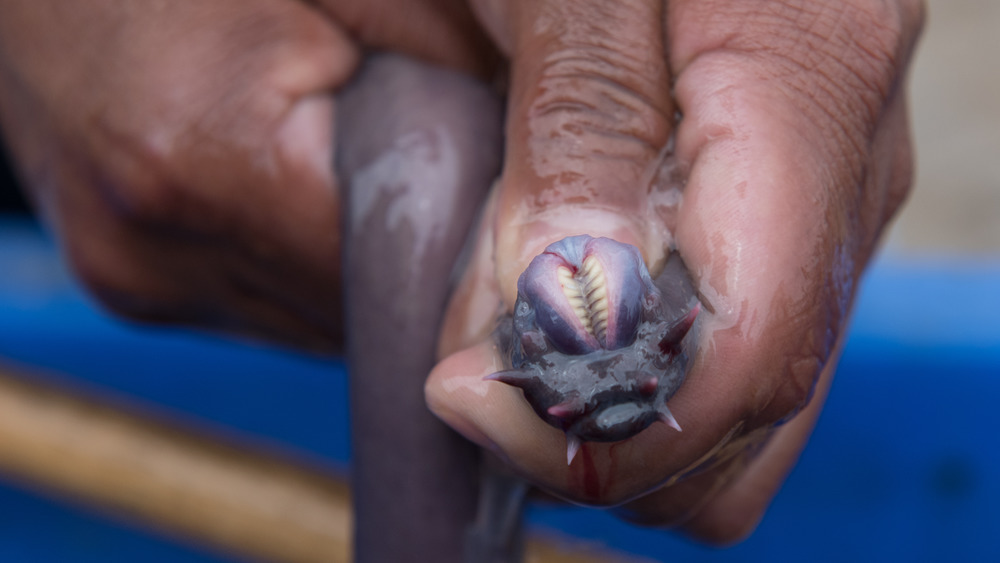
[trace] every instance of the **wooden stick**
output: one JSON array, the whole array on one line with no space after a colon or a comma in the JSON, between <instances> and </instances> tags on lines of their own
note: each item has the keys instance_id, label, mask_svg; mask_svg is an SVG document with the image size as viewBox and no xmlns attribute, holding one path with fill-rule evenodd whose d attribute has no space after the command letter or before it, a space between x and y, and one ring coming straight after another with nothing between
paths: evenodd
<instances>
[{"instance_id":1,"label":"wooden stick","mask_svg":"<svg viewBox=\"0 0 1000 563\"><path fill-rule=\"evenodd\" d=\"M348 487L330 477L267 456L232 447L51 388L0 372L0 470L14 478L108 508L132 519L255 559L297 562L348 562L351 521Z\"/></svg>"},{"instance_id":2,"label":"wooden stick","mask_svg":"<svg viewBox=\"0 0 1000 563\"><path fill-rule=\"evenodd\" d=\"M0 473L18 482L78 499L118 514L127 521L140 523L232 554L257 560L293 563L337 563L350 561L351 519L349 487L337 477L264 453L234 446L88 398L84 398L0 368ZM526 559L536 563L621 561L610 554L578 553L538 540L529 542Z\"/></svg>"}]
</instances>

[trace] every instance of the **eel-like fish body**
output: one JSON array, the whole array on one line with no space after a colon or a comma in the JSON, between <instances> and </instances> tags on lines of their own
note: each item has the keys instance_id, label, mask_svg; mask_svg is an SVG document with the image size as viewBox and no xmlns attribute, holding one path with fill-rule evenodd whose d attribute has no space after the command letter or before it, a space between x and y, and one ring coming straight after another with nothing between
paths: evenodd
<instances>
[{"instance_id":1,"label":"eel-like fish body","mask_svg":"<svg viewBox=\"0 0 1000 563\"><path fill-rule=\"evenodd\" d=\"M450 290L451 273L474 220L499 169L502 150L502 102L489 87L463 75L396 55L370 54L356 77L337 99L337 171L343 187L346 229L344 274L352 435L352 482L355 516L354 559L359 562L426 561L457 563L466 559L466 529L475 518L479 484L479 456L476 448L433 416L426 406L423 391L425 379L435 363L437 337Z\"/></svg>"}]
</instances>

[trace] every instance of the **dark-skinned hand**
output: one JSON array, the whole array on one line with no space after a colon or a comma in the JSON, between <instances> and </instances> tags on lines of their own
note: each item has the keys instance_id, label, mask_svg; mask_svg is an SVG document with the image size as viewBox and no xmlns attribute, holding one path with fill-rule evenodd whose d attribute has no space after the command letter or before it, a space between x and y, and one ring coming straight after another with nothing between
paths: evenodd
<instances>
[{"instance_id":1,"label":"dark-skinned hand","mask_svg":"<svg viewBox=\"0 0 1000 563\"><path fill-rule=\"evenodd\" d=\"M903 79L923 18L919 2L859 0L846 1L562 0L483 0L473 5L512 64L505 169L477 254L453 300L441 342L442 360L426 384L430 407L451 426L508 462L519 474L567 499L601 505L619 505L622 516L648 524L678 526L708 542L733 542L751 531L797 458L818 415L833 372L856 284L886 225L904 199L911 181L911 153ZM688 378L668 405L683 429L682 433L657 423L623 444L588 443L568 467L564 435L535 416L517 389L482 378L503 367L490 336L497 309L512 311L518 276L549 243L579 232L635 244L654 273L671 245L679 251L691 271L705 307L699 350ZM673 135L673 155L663 164L659 155Z\"/></svg>"},{"instance_id":2,"label":"dark-skinned hand","mask_svg":"<svg viewBox=\"0 0 1000 563\"><path fill-rule=\"evenodd\" d=\"M334 351L341 343L339 196L332 166L335 111L333 93L352 76L362 45L399 51L479 74L495 53L461 1L332 1L309 4L293 0L138 0L101 0L79 4L50 0L0 2L0 124L25 186L83 282L112 311L140 320L179 323L239 333L318 350Z\"/></svg>"},{"instance_id":3,"label":"dark-skinned hand","mask_svg":"<svg viewBox=\"0 0 1000 563\"><path fill-rule=\"evenodd\" d=\"M0 2L0 126L32 197L88 287L111 309L127 316L247 334L314 349L334 350L341 340L339 198L332 167L335 91L349 79L363 48L386 48L488 77L498 49L510 62L506 164L471 264L452 302L441 341L442 360L427 383L428 404L444 421L497 454L528 479L567 499L620 507L625 517L656 525L678 525L707 541L730 542L751 530L797 457L822 406L858 278L910 185L911 157L903 81L923 15L918 1L596 0L341 1L310 4L289 0L178 2L103 0L80 5L42 0ZM566 466L564 436L535 417L516 390L481 379L499 363L489 338L497 313L512 306L517 276L546 244L580 231L637 245L654 271L672 246L683 254L706 306L695 368L670 405L684 432L656 425L622 445L587 444L598 486L580 479L577 465ZM672 138L673 150L664 166L662 150Z\"/></svg>"}]
</instances>

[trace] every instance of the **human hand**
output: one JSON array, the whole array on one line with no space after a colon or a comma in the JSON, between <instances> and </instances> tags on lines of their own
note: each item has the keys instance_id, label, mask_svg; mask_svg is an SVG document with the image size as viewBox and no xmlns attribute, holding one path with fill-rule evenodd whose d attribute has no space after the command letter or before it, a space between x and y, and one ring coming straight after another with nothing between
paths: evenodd
<instances>
[{"instance_id":1,"label":"human hand","mask_svg":"<svg viewBox=\"0 0 1000 563\"><path fill-rule=\"evenodd\" d=\"M26 186L84 283L111 310L141 320L176 322L247 334L320 350L333 350L341 341L339 196L332 168L334 108L333 92L351 76L361 45L400 51L472 72L482 72L491 57L490 47L462 2L331 0L311 5L295 0L141 1L103 0L81 4L43 0L0 3L0 123Z\"/></svg>"},{"instance_id":2,"label":"human hand","mask_svg":"<svg viewBox=\"0 0 1000 563\"><path fill-rule=\"evenodd\" d=\"M884 228L905 197L911 178L911 156L903 80L923 16L918 1L776 2L674 0L583 1L483 0L473 3L485 26L511 58L512 80L505 170L469 269L453 298L440 344L443 359L426 383L427 401L436 414L467 437L499 455L524 477L567 499L599 505L620 505L624 517L650 524L682 526L689 533L712 542L733 542L751 531L800 453L819 411L832 374L856 284ZM503 368L490 336L498 310L512 311L518 274L550 243L581 232L637 245L654 272L671 246L679 250L694 278L704 306L698 353L686 382L668 404L684 432L656 424L623 444L588 443L569 467L564 436L534 415L518 390L482 377ZM660 152L674 135L673 156L664 163Z\"/></svg>"}]
</instances>

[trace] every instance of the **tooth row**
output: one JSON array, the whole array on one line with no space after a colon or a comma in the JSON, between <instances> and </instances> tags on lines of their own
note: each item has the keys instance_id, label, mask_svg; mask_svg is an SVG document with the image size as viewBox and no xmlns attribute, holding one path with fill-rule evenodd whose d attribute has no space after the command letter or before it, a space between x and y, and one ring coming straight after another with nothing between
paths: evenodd
<instances>
[{"instance_id":1,"label":"tooth row","mask_svg":"<svg viewBox=\"0 0 1000 563\"><path fill-rule=\"evenodd\" d=\"M594 332L591 319L583 293L583 289L580 283L569 269L561 266L558 270L558 278L563 291L569 302L574 312L587 332L593 336Z\"/></svg>"},{"instance_id":2,"label":"tooth row","mask_svg":"<svg viewBox=\"0 0 1000 563\"><path fill-rule=\"evenodd\" d=\"M601 341L605 339L608 327L609 308L608 304L606 276L598 260L594 256L589 256L584 261L581 271L581 281L584 288L584 299L587 305L593 325L592 333Z\"/></svg>"},{"instance_id":3,"label":"tooth row","mask_svg":"<svg viewBox=\"0 0 1000 563\"><path fill-rule=\"evenodd\" d=\"M606 278L599 261L591 255L585 259L581 268L575 276L568 268L562 267L558 268L558 278L563 291L576 315L587 332L600 341L605 339L608 327L609 308L608 306Z\"/></svg>"}]
</instances>

